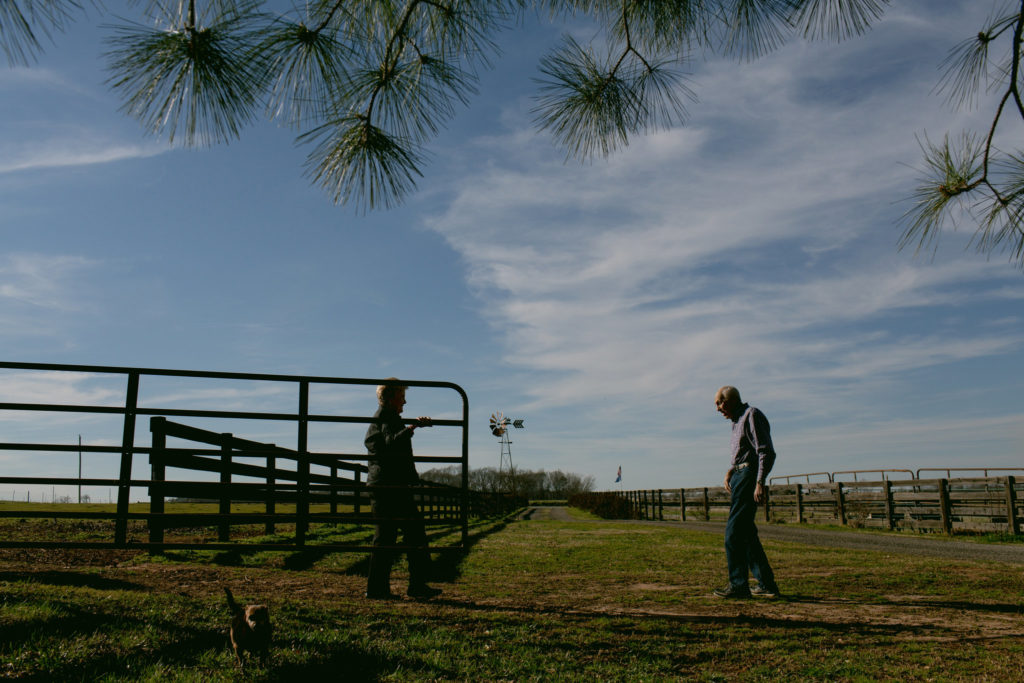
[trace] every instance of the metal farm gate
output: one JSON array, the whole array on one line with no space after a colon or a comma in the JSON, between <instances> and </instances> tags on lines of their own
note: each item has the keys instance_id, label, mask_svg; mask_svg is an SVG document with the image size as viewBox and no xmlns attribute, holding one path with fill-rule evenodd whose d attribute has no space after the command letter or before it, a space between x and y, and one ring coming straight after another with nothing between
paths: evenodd
<instances>
[{"instance_id":1,"label":"metal farm gate","mask_svg":"<svg viewBox=\"0 0 1024 683\"><path fill-rule=\"evenodd\" d=\"M459 429L459 454L416 456L415 461L461 466L461 487L425 485L414 490L428 526L443 535L460 529L459 541L430 548L432 552L464 549L468 544L471 495L468 489L468 397L460 386L447 382L345 378L0 362L0 384L36 386L41 378L48 386L64 387L76 381L95 380L123 385L123 399L113 403L109 389L97 403L60 403L0 402L0 425L17 425L20 418L47 416L52 423L101 416L120 421L120 442L104 445L58 444L52 427L30 441L0 442L0 494L4 486L116 487L116 504L105 510L85 509L99 506L0 503L0 519L69 520L109 526L109 538L18 539L11 533L0 535L0 548L89 548L144 549L155 553L171 548L245 551L316 549L335 551L367 551L367 542L317 543L308 536L313 524L373 523L365 477L367 456L360 437L344 441L358 452L314 451L309 447L310 426L364 425L372 422L376 385L391 383L457 394L460 405L442 413L462 416L433 420L434 427ZM147 384L163 381L205 383L194 395L210 395L210 382L228 382L235 386L258 385L263 394L291 401L292 411L173 407L187 391L140 399ZM46 454L67 456L76 453L103 454L117 459L117 478L47 477ZM344 415L310 412L311 391L329 392L352 386L368 388L356 397L362 414ZM253 424L273 424L286 433L287 445L246 438L197 425L252 428ZM270 543L234 540L232 530L247 525L277 536ZM216 529L216 539L170 538L165 531L184 528ZM8 476L18 455L33 460L30 476ZM229 403L244 403L246 391L222 391ZM146 537L129 537L129 523L145 526ZM148 458L148 476L138 476L137 455ZM133 489L148 496L148 504L131 504ZM172 502L201 500L205 506L176 506ZM140 429L149 429L152 438L144 440Z\"/></svg>"}]
</instances>

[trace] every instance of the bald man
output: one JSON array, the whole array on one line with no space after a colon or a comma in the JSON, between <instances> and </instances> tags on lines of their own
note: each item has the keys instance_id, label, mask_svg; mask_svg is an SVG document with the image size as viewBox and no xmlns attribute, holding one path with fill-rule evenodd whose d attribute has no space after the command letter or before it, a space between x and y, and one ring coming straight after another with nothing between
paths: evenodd
<instances>
[{"instance_id":1,"label":"bald man","mask_svg":"<svg viewBox=\"0 0 1024 683\"><path fill-rule=\"evenodd\" d=\"M761 411L743 402L737 389L731 386L722 386L715 395L716 410L732 422L731 455L730 467L724 478L725 490L731 494L731 505L725 533L725 545L730 583L724 588L713 591L715 595L723 598L741 599L753 596L775 598L779 593L773 572L759 539L755 523L757 505L765 500L765 480L773 466L776 455L771 439L768 420ZM758 582L752 589L748 582L748 571Z\"/></svg>"}]
</instances>

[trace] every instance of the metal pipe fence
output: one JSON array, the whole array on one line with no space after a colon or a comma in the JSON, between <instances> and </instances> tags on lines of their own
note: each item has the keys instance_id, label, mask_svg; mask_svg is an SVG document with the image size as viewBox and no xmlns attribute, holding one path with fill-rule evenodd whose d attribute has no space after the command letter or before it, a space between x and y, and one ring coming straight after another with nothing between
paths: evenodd
<instances>
[{"instance_id":1,"label":"metal pipe fence","mask_svg":"<svg viewBox=\"0 0 1024 683\"><path fill-rule=\"evenodd\" d=\"M162 530L183 521L216 526L219 543L193 543L197 547L242 550L270 547L281 550L309 547L308 530L311 522L374 521L366 511L369 491L362 479L369 456L364 453L312 451L309 444L310 425L355 425L372 423L372 415L315 413L310 410L310 388L373 387L390 381L381 379L323 377L78 365L0 362L0 369L31 377L120 380L123 393L114 405L107 391L103 401L54 403L12 401L0 402L8 423L17 423L19 416L54 416L73 419L100 416L120 420L120 442L97 445L55 443L53 438L0 442L0 454L101 454L117 458L117 477L0 476L0 485L89 486L113 487L117 490L115 510L34 510L27 506L9 505L0 506L0 518L105 520L113 523L112 538L100 541L53 541L0 539L0 547L72 547L160 549L169 545ZM461 541L450 548L462 549L467 545L471 510L500 505L470 492L468 485L468 397L462 388L451 382L404 380L389 382L419 388L454 391L461 404L461 418L433 419L433 426L460 430L458 455L417 456L415 461L462 465L460 487L429 487L417 492L428 523L456 527ZM173 407L171 398L140 400L149 383L168 378L184 381L211 380L273 387L285 397L290 389L295 410L254 410L233 404L220 408ZM291 424L293 442L283 447L190 426L167 418L195 420L208 424ZM227 544L223 530L244 522L264 524L268 533L281 523L295 524L291 541L268 544ZM217 512L202 516L168 517L166 502L171 497L210 499L217 503ZM218 475L216 481L167 480L166 467ZM137 443L138 419L152 417L153 441L149 446ZM256 499L265 506L260 514L232 512L232 504ZM129 538L129 522L144 523L151 530L149 539ZM133 475L138 455L150 457L150 477ZM145 510L132 509L132 490L151 496ZM167 437L190 443L167 447ZM326 505L326 512L311 511L310 505ZM366 546L350 545L338 549L362 550ZM261 465L246 464L246 459L262 461Z\"/></svg>"}]
</instances>

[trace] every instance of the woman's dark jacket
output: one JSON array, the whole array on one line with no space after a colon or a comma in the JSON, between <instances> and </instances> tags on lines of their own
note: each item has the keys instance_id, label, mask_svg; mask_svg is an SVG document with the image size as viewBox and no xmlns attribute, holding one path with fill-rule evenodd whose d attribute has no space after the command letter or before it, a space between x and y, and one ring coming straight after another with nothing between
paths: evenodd
<instances>
[{"instance_id":1,"label":"woman's dark jacket","mask_svg":"<svg viewBox=\"0 0 1024 683\"><path fill-rule=\"evenodd\" d=\"M415 485L420 482L413 459L412 440L413 430L405 426L397 412L391 407L381 406L374 415L374 421L367 430L364 442L369 456L376 458L368 461L368 486L403 486Z\"/></svg>"}]
</instances>

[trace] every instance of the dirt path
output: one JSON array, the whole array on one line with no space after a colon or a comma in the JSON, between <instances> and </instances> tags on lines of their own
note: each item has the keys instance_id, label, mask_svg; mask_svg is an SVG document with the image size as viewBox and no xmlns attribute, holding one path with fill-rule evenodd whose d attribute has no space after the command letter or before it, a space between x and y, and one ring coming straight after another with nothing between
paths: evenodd
<instances>
[{"instance_id":1,"label":"dirt path","mask_svg":"<svg viewBox=\"0 0 1024 683\"><path fill-rule=\"evenodd\" d=\"M760 538L818 546L939 557L952 560L985 560L1024 565L1024 544L995 544L953 540L937 535L927 537L902 533L834 531L792 525L758 524ZM564 506L536 506L528 508L519 519L539 521L575 521ZM622 522L644 525L664 525L724 535L725 522L627 521ZM592 520L602 523L606 520Z\"/></svg>"},{"instance_id":2,"label":"dirt path","mask_svg":"<svg viewBox=\"0 0 1024 683\"><path fill-rule=\"evenodd\" d=\"M580 520L575 520L570 516L566 507L562 506L534 506L528 508L519 515L518 519L522 520L539 521L582 521Z\"/></svg>"},{"instance_id":3,"label":"dirt path","mask_svg":"<svg viewBox=\"0 0 1024 683\"><path fill-rule=\"evenodd\" d=\"M932 556L953 560L985 560L1024 565L1024 544L996 544L954 540L939 535L925 536L913 535L908 532L883 533L879 532L831 531L804 527L770 524L758 524L759 536L766 539L856 550L869 550L882 552ZM724 535L725 524L721 522L688 522L683 523L671 522L684 528L711 532Z\"/></svg>"}]
</instances>

